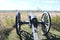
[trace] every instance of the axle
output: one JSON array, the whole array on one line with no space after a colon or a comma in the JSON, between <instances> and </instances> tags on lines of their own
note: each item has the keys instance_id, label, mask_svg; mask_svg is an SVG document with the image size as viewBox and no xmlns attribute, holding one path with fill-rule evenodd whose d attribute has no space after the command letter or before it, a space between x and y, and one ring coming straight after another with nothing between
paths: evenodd
<instances>
[{"instance_id":1,"label":"axle","mask_svg":"<svg viewBox=\"0 0 60 40\"><path fill-rule=\"evenodd\" d=\"M21 25L25 24L29 24L31 22L27 21L22 21L18 23L22 24ZM43 24L45 22L40 21L36 23L40 24Z\"/></svg>"}]
</instances>

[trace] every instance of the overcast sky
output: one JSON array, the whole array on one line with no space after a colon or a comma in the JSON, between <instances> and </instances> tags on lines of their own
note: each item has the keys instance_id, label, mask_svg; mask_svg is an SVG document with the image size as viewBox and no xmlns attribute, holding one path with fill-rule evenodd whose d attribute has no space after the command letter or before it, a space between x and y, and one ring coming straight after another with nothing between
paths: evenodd
<instances>
[{"instance_id":1,"label":"overcast sky","mask_svg":"<svg viewBox=\"0 0 60 40\"><path fill-rule=\"evenodd\" d=\"M60 0L0 0L0 10L55 10L60 11Z\"/></svg>"}]
</instances>

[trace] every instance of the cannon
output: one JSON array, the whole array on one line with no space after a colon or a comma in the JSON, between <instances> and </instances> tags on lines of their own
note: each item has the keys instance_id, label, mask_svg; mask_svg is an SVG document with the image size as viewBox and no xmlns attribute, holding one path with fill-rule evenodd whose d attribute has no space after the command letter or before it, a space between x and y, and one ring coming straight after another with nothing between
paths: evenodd
<instances>
[{"instance_id":1,"label":"cannon","mask_svg":"<svg viewBox=\"0 0 60 40\"><path fill-rule=\"evenodd\" d=\"M42 34L44 35L48 34L49 31L51 26L51 18L49 12L43 12L41 19L41 21L38 21L36 16L31 13L33 12L30 12L30 14L28 18L29 18L29 21L22 21L21 18L20 11L17 11L16 14L16 31L18 35L19 35L21 40L22 40L21 35L21 25L26 24L28 24L30 27L31 29L32 27L32 31L34 40L40 40L38 38L38 34L36 33L38 33L36 29L37 29L39 23L40 25L41 23Z\"/></svg>"}]
</instances>

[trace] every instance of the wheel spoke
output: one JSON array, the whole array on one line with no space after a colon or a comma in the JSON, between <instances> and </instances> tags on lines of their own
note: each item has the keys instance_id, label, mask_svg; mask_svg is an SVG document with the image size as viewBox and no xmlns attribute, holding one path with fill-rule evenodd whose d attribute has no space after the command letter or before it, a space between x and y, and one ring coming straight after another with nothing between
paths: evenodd
<instances>
[{"instance_id":1,"label":"wheel spoke","mask_svg":"<svg viewBox=\"0 0 60 40\"><path fill-rule=\"evenodd\" d=\"M48 32L49 27L48 26L48 25L45 25Z\"/></svg>"}]
</instances>

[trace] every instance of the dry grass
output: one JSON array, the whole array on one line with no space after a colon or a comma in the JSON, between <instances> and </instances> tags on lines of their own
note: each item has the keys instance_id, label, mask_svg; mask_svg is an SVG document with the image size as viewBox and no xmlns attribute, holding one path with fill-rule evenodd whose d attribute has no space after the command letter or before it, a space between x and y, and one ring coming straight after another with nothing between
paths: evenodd
<instances>
[{"instance_id":1,"label":"dry grass","mask_svg":"<svg viewBox=\"0 0 60 40\"><path fill-rule=\"evenodd\" d=\"M2 20L6 18L15 18L16 14L16 12L0 12L0 20ZM28 20L29 12L30 11L23 11L19 12L21 13L21 20ZM43 12L36 12L38 11L34 12L34 10L32 13L37 16L38 19L41 17ZM57 16L55 15L60 16L60 12L49 12L51 16L52 17L54 17Z\"/></svg>"}]
</instances>

